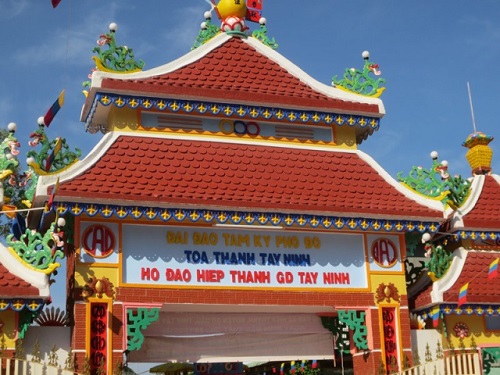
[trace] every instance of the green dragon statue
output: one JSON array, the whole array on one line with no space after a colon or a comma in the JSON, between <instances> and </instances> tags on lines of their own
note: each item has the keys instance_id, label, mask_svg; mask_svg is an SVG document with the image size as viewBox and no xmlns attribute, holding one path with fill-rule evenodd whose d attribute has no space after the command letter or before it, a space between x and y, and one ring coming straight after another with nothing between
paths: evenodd
<instances>
[{"instance_id":1,"label":"green dragon statue","mask_svg":"<svg viewBox=\"0 0 500 375\"><path fill-rule=\"evenodd\" d=\"M266 19L262 17L259 21L260 25L260 29L256 30L253 31L252 36L260 41L267 46L268 46L273 49L277 49L279 45L275 42L275 38L270 39L267 35Z\"/></svg>"},{"instance_id":2,"label":"green dragon statue","mask_svg":"<svg viewBox=\"0 0 500 375\"><path fill-rule=\"evenodd\" d=\"M425 245L424 244L425 253L425 257L430 259L425 265L425 268L427 268L428 274L432 281L435 281L441 278L446 272L450 266L453 258L452 254L445 250L445 248L441 245L435 245L430 243L431 238L430 234L427 233L422 236L422 241Z\"/></svg>"},{"instance_id":3,"label":"green dragon statue","mask_svg":"<svg viewBox=\"0 0 500 375\"><path fill-rule=\"evenodd\" d=\"M98 55L92 57L96 67L92 69L89 78L91 78L92 72L96 70L115 73L134 73L142 70L145 64L142 60L136 61L132 49L125 46L117 46L115 38L115 33L118 27L116 23L111 23L109 26L110 33L102 34L97 42L98 46L94 48L92 52ZM82 82L82 86L87 89L91 86L91 80ZM84 90L83 92L86 97L88 95L88 91ZM107 50L101 49L107 45Z\"/></svg>"},{"instance_id":4,"label":"green dragon statue","mask_svg":"<svg viewBox=\"0 0 500 375\"><path fill-rule=\"evenodd\" d=\"M427 169L420 167L413 167L407 178L403 176L402 171L397 174L398 180L404 185L410 189L425 196L441 201L445 206L448 205L454 208L460 207L465 201L470 191L471 181L463 179L460 175L452 176L448 173L448 165L447 161L438 162L438 153L434 151L430 154L433 161L431 168Z\"/></svg>"},{"instance_id":5,"label":"green dragon statue","mask_svg":"<svg viewBox=\"0 0 500 375\"><path fill-rule=\"evenodd\" d=\"M368 51L364 51L362 55L365 61L364 66L362 71L354 68L346 69L343 78L338 80L336 75L332 79L332 85L337 88L348 91L367 96L380 97L386 87L379 87L387 82L383 78L373 79L369 74L373 74L378 77L381 73L379 69L379 65L369 61L370 56Z\"/></svg>"},{"instance_id":6,"label":"green dragon statue","mask_svg":"<svg viewBox=\"0 0 500 375\"><path fill-rule=\"evenodd\" d=\"M208 11L204 13L205 21L201 24L201 28L199 33L192 48L191 49L193 50L199 47L220 33L221 31L220 27L212 23L211 18L211 13L212 12Z\"/></svg>"},{"instance_id":7,"label":"green dragon statue","mask_svg":"<svg viewBox=\"0 0 500 375\"><path fill-rule=\"evenodd\" d=\"M97 68L102 71L123 72L133 72L142 70L144 63L142 60L136 61L132 49L125 46L117 46L115 38L115 33L117 29L117 25L115 23L111 23L109 27L110 31L109 33L103 34L97 42L98 46L93 49L93 52L98 54L92 58L96 63ZM101 50L105 46L109 48L106 50Z\"/></svg>"},{"instance_id":8,"label":"green dragon statue","mask_svg":"<svg viewBox=\"0 0 500 375\"><path fill-rule=\"evenodd\" d=\"M6 241L9 247L26 263L30 265L34 268L47 274L53 273L61 265L55 261L59 258L64 259L64 254L62 250L64 243L63 239L64 233L62 230L65 224L64 218L59 218L56 222L52 223L50 227L43 236L39 232L30 229L26 229L25 233L21 235L19 239L15 238L14 233L7 236Z\"/></svg>"},{"instance_id":9,"label":"green dragon statue","mask_svg":"<svg viewBox=\"0 0 500 375\"><path fill-rule=\"evenodd\" d=\"M49 141L45 132L43 123L41 123L39 118L39 128L30 134L30 136L33 140L29 142L30 147L42 146L41 151L30 150L27 154L29 166L37 173L41 175L58 172L68 167L78 160L81 155L81 150L75 147L75 151L70 151L65 139L60 137L53 140Z\"/></svg>"}]
</instances>

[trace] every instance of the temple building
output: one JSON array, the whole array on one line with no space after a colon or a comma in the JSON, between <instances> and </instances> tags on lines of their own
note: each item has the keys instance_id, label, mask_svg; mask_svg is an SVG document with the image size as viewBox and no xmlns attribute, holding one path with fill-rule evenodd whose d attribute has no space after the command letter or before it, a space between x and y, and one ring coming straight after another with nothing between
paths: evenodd
<instances>
[{"instance_id":1,"label":"temple building","mask_svg":"<svg viewBox=\"0 0 500 375\"><path fill-rule=\"evenodd\" d=\"M385 112L380 94L384 89L371 76L379 68L365 51L363 68L346 74L333 85L319 83L275 50L276 44L266 36L266 21L250 36L242 18L225 14L221 32L207 35L213 25L208 14L199 42L190 53L166 65L143 71L141 62L133 63L125 73L110 69L109 51L98 52L96 68L89 83L81 118L89 132L105 133L89 156L59 173L39 178L34 205L44 205L57 183L54 210L61 216L72 218L75 250L68 260L74 305L73 351L79 364L89 355L91 366L111 369L125 351L129 362L153 362L236 363L258 361L341 360L346 366L370 372L386 365L399 369L412 358L410 336L402 334L410 328L404 269L406 232L434 233L443 219L443 204L413 193L390 177L375 161L356 147L376 131ZM348 79L371 78L365 85L351 86ZM114 44L116 26L104 38Z\"/></svg>"}]
</instances>

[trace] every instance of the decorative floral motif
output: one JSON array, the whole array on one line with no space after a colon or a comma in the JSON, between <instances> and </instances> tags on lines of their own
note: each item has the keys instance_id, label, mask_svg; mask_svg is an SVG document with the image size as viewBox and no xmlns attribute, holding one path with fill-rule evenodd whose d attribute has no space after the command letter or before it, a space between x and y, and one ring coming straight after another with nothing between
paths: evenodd
<instances>
[{"instance_id":1,"label":"decorative floral motif","mask_svg":"<svg viewBox=\"0 0 500 375\"><path fill-rule=\"evenodd\" d=\"M95 278L90 278L90 279L83 288L82 296L86 301L90 297L102 298L104 295L110 298L114 299L115 293L114 286L110 280L105 277L99 278L101 279Z\"/></svg>"},{"instance_id":2,"label":"decorative floral motif","mask_svg":"<svg viewBox=\"0 0 500 375\"><path fill-rule=\"evenodd\" d=\"M457 322L453 329L455 333L455 335L461 339L462 339L469 336L470 335L469 330L469 328L466 323L462 322Z\"/></svg>"},{"instance_id":3,"label":"decorative floral motif","mask_svg":"<svg viewBox=\"0 0 500 375\"><path fill-rule=\"evenodd\" d=\"M392 299L398 302L401 302L401 298L398 291L397 287L392 283L388 283L388 284L381 283L378 287L375 294L375 299L377 304L378 304L385 300L385 301L389 303Z\"/></svg>"}]
</instances>

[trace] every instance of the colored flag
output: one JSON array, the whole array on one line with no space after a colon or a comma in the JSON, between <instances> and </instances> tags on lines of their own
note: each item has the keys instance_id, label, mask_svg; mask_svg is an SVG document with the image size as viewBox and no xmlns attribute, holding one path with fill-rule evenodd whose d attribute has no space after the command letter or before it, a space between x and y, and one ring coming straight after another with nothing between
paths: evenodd
<instances>
[{"instance_id":1,"label":"colored flag","mask_svg":"<svg viewBox=\"0 0 500 375\"><path fill-rule=\"evenodd\" d=\"M312 370L313 369L317 368L317 360L313 360L311 366Z\"/></svg>"},{"instance_id":2,"label":"colored flag","mask_svg":"<svg viewBox=\"0 0 500 375\"><path fill-rule=\"evenodd\" d=\"M48 128L50 124L57 113L64 103L64 89L51 107L47 112L43 118L44 125Z\"/></svg>"},{"instance_id":3,"label":"colored flag","mask_svg":"<svg viewBox=\"0 0 500 375\"><path fill-rule=\"evenodd\" d=\"M469 283L467 283L461 287L459 293L458 306L465 304L467 301L467 293L469 285Z\"/></svg>"},{"instance_id":4,"label":"colored flag","mask_svg":"<svg viewBox=\"0 0 500 375\"><path fill-rule=\"evenodd\" d=\"M262 15L263 0L247 0L247 9L245 18L249 21L256 22L258 23Z\"/></svg>"},{"instance_id":5,"label":"colored flag","mask_svg":"<svg viewBox=\"0 0 500 375\"><path fill-rule=\"evenodd\" d=\"M500 258L496 258L490 265L489 267L488 278L490 280L495 278L498 274L498 266Z\"/></svg>"},{"instance_id":6,"label":"colored flag","mask_svg":"<svg viewBox=\"0 0 500 375\"><path fill-rule=\"evenodd\" d=\"M439 307L436 307L436 306L432 308L430 312L430 315L432 319L433 324L433 328L437 328L439 324L440 311Z\"/></svg>"},{"instance_id":7,"label":"colored flag","mask_svg":"<svg viewBox=\"0 0 500 375\"><path fill-rule=\"evenodd\" d=\"M56 8L59 4L61 1L62 0L51 0L51 1L53 8Z\"/></svg>"},{"instance_id":8,"label":"colored flag","mask_svg":"<svg viewBox=\"0 0 500 375\"><path fill-rule=\"evenodd\" d=\"M45 162L45 171L48 173L51 167L51 166L57 155L60 151L62 147L62 138L58 137L55 144L54 148L51 153L47 158Z\"/></svg>"},{"instance_id":9,"label":"colored flag","mask_svg":"<svg viewBox=\"0 0 500 375\"><path fill-rule=\"evenodd\" d=\"M291 370L290 370L292 374L295 374L295 361L291 361Z\"/></svg>"},{"instance_id":10,"label":"colored flag","mask_svg":"<svg viewBox=\"0 0 500 375\"><path fill-rule=\"evenodd\" d=\"M284 375L284 367L285 363L282 363L280 369L280 375Z\"/></svg>"},{"instance_id":11,"label":"colored flag","mask_svg":"<svg viewBox=\"0 0 500 375\"><path fill-rule=\"evenodd\" d=\"M59 178L58 178L55 185L54 186L51 194L47 203L47 210L50 210L54 202L54 199L57 191L59 187Z\"/></svg>"}]
</instances>

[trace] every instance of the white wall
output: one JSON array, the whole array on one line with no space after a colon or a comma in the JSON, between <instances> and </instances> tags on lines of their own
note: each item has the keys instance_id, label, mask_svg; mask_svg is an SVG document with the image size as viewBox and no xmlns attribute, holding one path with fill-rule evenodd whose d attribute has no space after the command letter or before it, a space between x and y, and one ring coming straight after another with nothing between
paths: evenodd
<instances>
[{"instance_id":1,"label":"white wall","mask_svg":"<svg viewBox=\"0 0 500 375\"><path fill-rule=\"evenodd\" d=\"M48 363L50 353L54 346L57 348L56 353L58 357L58 365L64 368L70 348L70 338L71 332L69 327L54 327L44 326L46 327L31 326L26 333L23 341L24 347L24 352L28 360L32 359L32 355L36 341L38 341L41 360Z\"/></svg>"}]
</instances>

